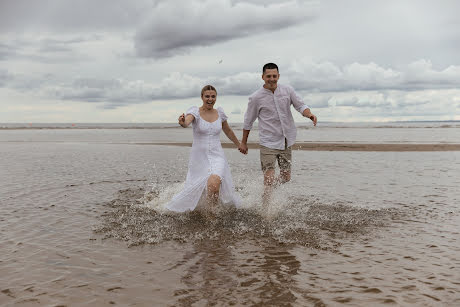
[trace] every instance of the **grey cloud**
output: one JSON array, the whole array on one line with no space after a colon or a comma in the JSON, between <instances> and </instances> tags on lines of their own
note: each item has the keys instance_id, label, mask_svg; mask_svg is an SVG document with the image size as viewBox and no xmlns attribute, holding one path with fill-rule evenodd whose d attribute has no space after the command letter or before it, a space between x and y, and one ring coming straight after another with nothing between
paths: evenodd
<instances>
[{"instance_id":1,"label":"grey cloud","mask_svg":"<svg viewBox=\"0 0 460 307\"><path fill-rule=\"evenodd\" d=\"M40 38L35 38L29 35L28 37L17 38L6 40L6 43L0 43L0 60L26 60L44 64L53 63L61 63L78 62L89 59L89 56L81 53L82 48L78 44L97 41L101 40L101 37L97 35L90 35L86 37L78 36L63 39L50 37L42 39Z\"/></svg>"},{"instance_id":2,"label":"grey cloud","mask_svg":"<svg viewBox=\"0 0 460 307\"><path fill-rule=\"evenodd\" d=\"M187 53L193 48L203 46L209 46L234 39L252 36L257 34L275 31L306 22L312 19L314 10L302 1L291 1L262 6L253 3L243 2L233 3L229 0L205 0L201 1L181 1L179 6L178 1L159 2L148 21L137 32L135 38L135 45L138 55L145 57L162 58ZM221 15L217 12L226 12Z\"/></svg>"},{"instance_id":3,"label":"grey cloud","mask_svg":"<svg viewBox=\"0 0 460 307\"><path fill-rule=\"evenodd\" d=\"M154 84L148 83L142 80L131 81L120 79L79 78L71 82L54 85L49 85L45 86L39 90L40 94L47 97L53 97L64 100L81 101L103 103L104 108L115 108L119 106L135 103L142 103L155 100L166 99L177 99L189 97L199 97L201 88L205 82L201 79L177 73L173 73L158 84Z\"/></svg>"},{"instance_id":4,"label":"grey cloud","mask_svg":"<svg viewBox=\"0 0 460 307\"><path fill-rule=\"evenodd\" d=\"M103 102L111 107L134 103L141 103L156 100L167 100L174 99L195 98L199 97L201 88L206 84L213 84L217 88L219 95L245 95L249 94L261 84L256 84L260 77L258 74L243 73L232 76L221 78L211 78L205 79L184 74L178 73L172 73L158 83L148 83L142 80L130 81L119 79L107 79L81 78L77 79L72 82L55 86L46 86L42 91L48 96L53 96L65 100L69 100L95 102Z\"/></svg>"},{"instance_id":5,"label":"grey cloud","mask_svg":"<svg viewBox=\"0 0 460 307\"><path fill-rule=\"evenodd\" d=\"M6 70L4 70L0 69L0 87L4 87L5 86L12 80L13 80L13 75L11 74Z\"/></svg>"},{"instance_id":6,"label":"grey cloud","mask_svg":"<svg viewBox=\"0 0 460 307\"><path fill-rule=\"evenodd\" d=\"M107 79L107 80L91 78L79 78L68 84L63 84L58 86L48 87L43 90L48 95L54 96L60 99L67 100L85 101L92 102L103 102L128 104L133 102L148 101L150 89L148 85L141 81L134 81L130 82L119 79Z\"/></svg>"},{"instance_id":7,"label":"grey cloud","mask_svg":"<svg viewBox=\"0 0 460 307\"><path fill-rule=\"evenodd\" d=\"M447 90L442 89L438 90L424 90L407 92L405 91L392 91L386 92L370 91L366 92L360 91L350 93L348 92L337 92L330 100L330 104L338 108L344 107L356 109L366 109L366 114L371 110L375 110L371 112L380 112L381 116L393 115L398 116L406 115L427 114L434 111L438 114L438 109L443 109L441 113L447 113L454 108L450 102L458 93L458 90Z\"/></svg>"},{"instance_id":8,"label":"grey cloud","mask_svg":"<svg viewBox=\"0 0 460 307\"><path fill-rule=\"evenodd\" d=\"M316 108L314 109L322 108L326 108L330 107L331 96L327 96L325 97L304 97L304 102L311 108Z\"/></svg>"},{"instance_id":9,"label":"grey cloud","mask_svg":"<svg viewBox=\"0 0 460 307\"><path fill-rule=\"evenodd\" d=\"M56 76L52 74L43 74L36 76L29 76L22 74L11 74L12 78L8 85L9 87L21 92L36 92L42 89L57 83L60 82L56 78Z\"/></svg>"},{"instance_id":10,"label":"grey cloud","mask_svg":"<svg viewBox=\"0 0 460 307\"><path fill-rule=\"evenodd\" d=\"M10 58L14 56L17 52L18 48L12 45L3 43L0 43L0 61L9 59Z\"/></svg>"},{"instance_id":11,"label":"grey cloud","mask_svg":"<svg viewBox=\"0 0 460 307\"><path fill-rule=\"evenodd\" d=\"M429 0L413 0L401 1L397 0L377 1L360 0L342 1L325 0L320 2L319 17L315 22L309 34L309 40L313 42L308 51L309 56L320 58L326 58L343 64L355 61L360 62L374 62L386 65L403 65L420 58L429 58L437 65L444 66L451 64L460 65L460 53L454 44L460 36L460 20L457 13L460 9L460 1L454 0L433 1Z\"/></svg>"},{"instance_id":12,"label":"grey cloud","mask_svg":"<svg viewBox=\"0 0 460 307\"><path fill-rule=\"evenodd\" d=\"M49 30L60 32L64 31L101 30L118 30L131 29L135 28L137 21L141 19L144 14L153 8L151 1L97 0L99 1L83 0L76 1L70 0L42 0L38 1L20 0L12 1L0 1L0 32L4 33L30 30L35 31Z\"/></svg>"},{"instance_id":13,"label":"grey cloud","mask_svg":"<svg viewBox=\"0 0 460 307\"><path fill-rule=\"evenodd\" d=\"M72 37L63 39L53 38L48 38L42 39L37 42L37 48L38 53L45 53L52 52L50 53L63 52L73 52L78 46L78 44L89 42L99 41L103 38L99 35L92 35L87 37L79 36Z\"/></svg>"},{"instance_id":14,"label":"grey cloud","mask_svg":"<svg viewBox=\"0 0 460 307\"><path fill-rule=\"evenodd\" d=\"M235 75L216 79L214 80L210 80L211 83L215 84L217 90L224 95L249 95L261 86L261 81L259 73L251 73L245 72L243 73L239 73Z\"/></svg>"},{"instance_id":15,"label":"grey cloud","mask_svg":"<svg viewBox=\"0 0 460 307\"><path fill-rule=\"evenodd\" d=\"M250 3L263 6L267 6L269 5L276 4L284 2L289 2L293 0L290 0L250 0L230 0L231 4L234 5L240 3Z\"/></svg>"},{"instance_id":16,"label":"grey cloud","mask_svg":"<svg viewBox=\"0 0 460 307\"><path fill-rule=\"evenodd\" d=\"M335 102L335 105L338 106L357 106L359 102L359 101L357 97L352 97L352 98L340 100Z\"/></svg>"},{"instance_id":17,"label":"grey cloud","mask_svg":"<svg viewBox=\"0 0 460 307\"><path fill-rule=\"evenodd\" d=\"M114 80L105 80L90 78L81 78L76 80L69 86L55 89L55 95L64 100L79 100L92 102L96 102L103 101L107 99L111 99L113 101L118 101L121 97L117 97L118 92L122 86L122 81L113 79ZM125 95L124 99L128 99L127 95ZM112 95L109 93L113 93Z\"/></svg>"},{"instance_id":18,"label":"grey cloud","mask_svg":"<svg viewBox=\"0 0 460 307\"><path fill-rule=\"evenodd\" d=\"M58 45L43 45L45 46L41 46L37 51L40 53L50 53L67 52L71 52L72 50L72 49L66 46Z\"/></svg>"},{"instance_id":19,"label":"grey cloud","mask_svg":"<svg viewBox=\"0 0 460 307\"><path fill-rule=\"evenodd\" d=\"M347 99L336 101L335 105L339 107L350 107L367 108L386 107L390 107L392 106L391 102L384 100L378 98L380 97L370 97L372 98L364 97L365 98L352 97L351 99Z\"/></svg>"},{"instance_id":20,"label":"grey cloud","mask_svg":"<svg viewBox=\"0 0 460 307\"><path fill-rule=\"evenodd\" d=\"M43 53L47 53L68 52L72 52L72 48L65 44L62 44L54 42L43 42L37 51L41 54Z\"/></svg>"}]
</instances>

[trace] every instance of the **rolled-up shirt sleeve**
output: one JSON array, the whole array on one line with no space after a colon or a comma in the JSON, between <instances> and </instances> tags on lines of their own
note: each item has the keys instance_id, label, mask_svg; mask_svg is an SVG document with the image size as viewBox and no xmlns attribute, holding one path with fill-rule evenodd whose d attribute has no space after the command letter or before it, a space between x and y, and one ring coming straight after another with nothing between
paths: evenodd
<instances>
[{"instance_id":1,"label":"rolled-up shirt sleeve","mask_svg":"<svg viewBox=\"0 0 460 307\"><path fill-rule=\"evenodd\" d=\"M304 103L302 98L295 92L293 88L289 87L290 95L291 100L292 104L297 111L302 114L304 110L309 108L309 106Z\"/></svg>"},{"instance_id":2,"label":"rolled-up shirt sleeve","mask_svg":"<svg viewBox=\"0 0 460 307\"><path fill-rule=\"evenodd\" d=\"M258 111L257 104L256 100L252 99L252 97L249 97L249 100L247 109L244 116L244 122L243 129L246 130L251 130L254 122L257 119L258 115Z\"/></svg>"}]
</instances>

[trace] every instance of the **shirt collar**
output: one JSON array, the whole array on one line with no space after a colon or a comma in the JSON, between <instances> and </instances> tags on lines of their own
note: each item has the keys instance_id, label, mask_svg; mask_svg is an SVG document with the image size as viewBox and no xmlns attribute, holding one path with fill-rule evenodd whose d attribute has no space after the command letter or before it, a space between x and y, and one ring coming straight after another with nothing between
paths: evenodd
<instances>
[{"instance_id":1,"label":"shirt collar","mask_svg":"<svg viewBox=\"0 0 460 307\"><path fill-rule=\"evenodd\" d=\"M278 82L277 87L275 90L275 92L270 91L272 90L266 89L262 84L261 88L262 90L269 93L274 94L278 91L279 91L280 84Z\"/></svg>"}]
</instances>

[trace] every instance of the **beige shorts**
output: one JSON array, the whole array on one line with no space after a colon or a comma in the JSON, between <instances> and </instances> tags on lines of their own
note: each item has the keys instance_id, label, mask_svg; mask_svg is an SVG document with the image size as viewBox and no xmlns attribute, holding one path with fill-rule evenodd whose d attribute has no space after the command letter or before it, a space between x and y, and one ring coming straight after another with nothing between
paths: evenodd
<instances>
[{"instance_id":1,"label":"beige shorts","mask_svg":"<svg viewBox=\"0 0 460 307\"><path fill-rule=\"evenodd\" d=\"M291 169L292 149L286 145L285 149L283 150L269 148L261 145L260 148L260 157L262 170L264 171L271 169L275 169L275 165L277 160L281 171L290 171Z\"/></svg>"}]
</instances>

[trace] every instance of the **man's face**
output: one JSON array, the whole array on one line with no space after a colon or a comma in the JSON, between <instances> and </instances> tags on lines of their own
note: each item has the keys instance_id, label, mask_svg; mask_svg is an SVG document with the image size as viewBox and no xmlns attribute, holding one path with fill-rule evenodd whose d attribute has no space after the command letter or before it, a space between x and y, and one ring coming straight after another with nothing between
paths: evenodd
<instances>
[{"instance_id":1,"label":"man's face","mask_svg":"<svg viewBox=\"0 0 460 307\"><path fill-rule=\"evenodd\" d=\"M262 76L262 78L264 81L265 82L264 87L271 90L275 90L277 86L277 82L280 76L277 69L276 68L274 69L266 69Z\"/></svg>"}]
</instances>

